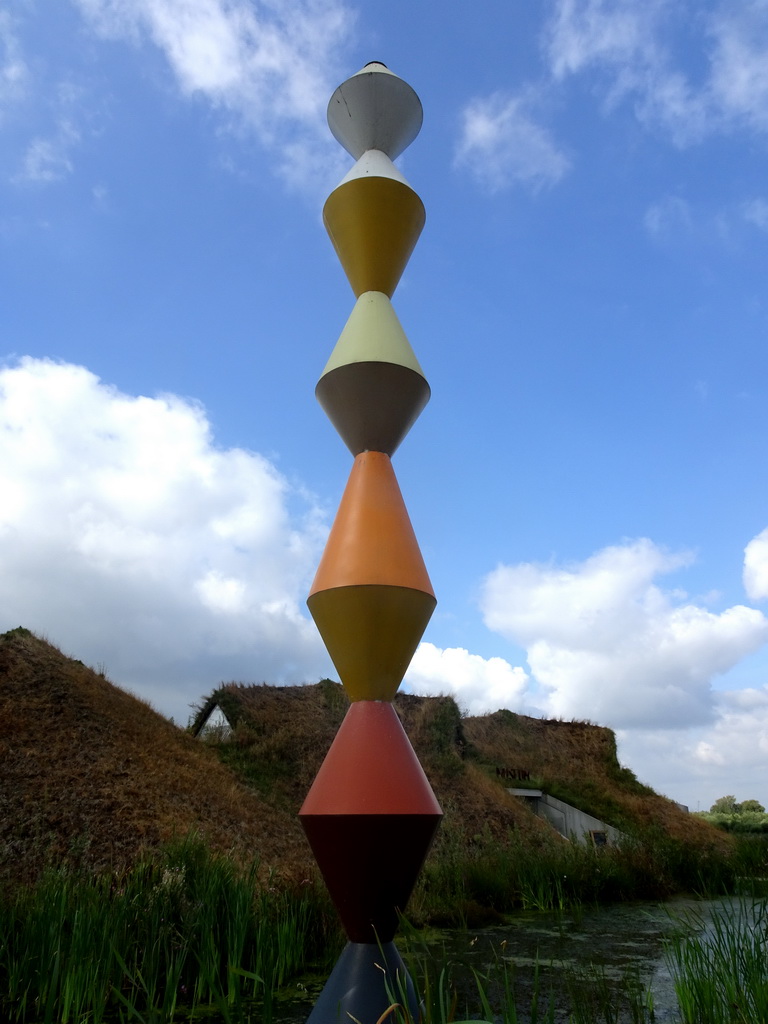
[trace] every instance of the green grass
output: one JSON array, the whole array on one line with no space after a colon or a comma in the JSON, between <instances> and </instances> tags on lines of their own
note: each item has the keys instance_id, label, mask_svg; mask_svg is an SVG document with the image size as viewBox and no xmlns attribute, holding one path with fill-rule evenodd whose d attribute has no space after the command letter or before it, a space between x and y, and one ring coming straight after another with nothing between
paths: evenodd
<instances>
[{"instance_id":1,"label":"green grass","mask_svg":"<svg viewBox=\"0 0 768 1024\"><path fill-rule=\"evenodd\" d=\"M185 841L119 876L50 871L37 883L0 892L0 1019L15 1024L112 1024L119 1021L153 1024L191 1019L189 1013L215 1012L220 1022L270 1021L276 991L314 966L322 977L329 973L344 941L324 888L312 884L285 886L260 878L256 865L240 870L229 859L213 855L199 841ZM594 850L569 843L535 852L521 843L498 848L480 836L472 853L448 832L423 874L409 910L410 919L454 926L496 923L515 909L555 910L614 900L647 898L676 873L693 871L676 846L651 849L640 844ZM699 935L695 921L669 946L684 1024L737 1024L768 1019L768 928L765 904L754 902L737 916L717 918L711 931ZM411 959L425 1009L423 1024L439 1024L474 1015L514 1024L519 1020L551 1021L555 996L570 999L572 1023L619 1020L642 1024L651 1019L647 995L629 978L620 999L599 972L560 973L556 994L537 976L523 1014L518 1004L513 969L503 961L474 976L474 989L457 997L450 966L420 954ZM724 886L747 888L751 876L766 874L767 844L746 839L727 869L716 863L698 863L701 892Z\"/></svg>"},{"instance_id":2,"label":"green grass","mask_svg":"<svg viewBox=\"0 0 768 1024\"><path fill-rule=\"evenodd\" d=\"M169 1022L197 1007L215 1007L225 1018L249 1005L261 1006L260 1019L268 1019L273 992L314 961L329 970L342 944L329 900L311 885L288 888L260 884L255 866L239 872L228 859L213 856L199 843L189 841L166 849L161 858L141 864L121 877L87 877L52 871L34 886L4 894L0 907L0 1017L10 1022L42 1024L99 1024L103 1021Z\"/></svg>"},{"instance_id":3,"label":"green grass","mask_svg":"<svg viewBox=\"0 0 768 1024\"><path fill-rule=\"evenodd\" d=\"M444 825L432 854L425 865L408 908L408 917L416 923L449 926L481 926L517 909L560 910L575 906L617 902L664 899L676 893L686 892L708 897L749 891L755 877L768 876L768 843L750 837L738 842L730 856L690 847L657 830L629 840L619 846L596 848L567 841L535 850L512 834L502 845L489 836L476 836L474 845Z\"/></svg>"},{"instance_id":4,"label":"green grass","mask_svg":"<svg viewBox=\"0 0 768 1024\"><path fill-rule=\"evenodd\" d=\"M768 1020L768 910L765 901L740 900L731 907L714 914L708 923L694 913L684 919L685 933L672 939L667 951L668 963L675 979L675 988L683 1024L754 1024Z\"/></svg>"}]
</instances>

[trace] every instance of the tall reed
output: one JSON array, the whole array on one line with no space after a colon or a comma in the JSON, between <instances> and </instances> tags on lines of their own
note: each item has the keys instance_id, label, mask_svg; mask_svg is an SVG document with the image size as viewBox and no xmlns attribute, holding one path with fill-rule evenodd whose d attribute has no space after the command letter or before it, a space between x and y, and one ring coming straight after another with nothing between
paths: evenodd
<instances>
[{"instance_id":1,"label":"tall reed","mask_svg":"<svg viewBox=\"0 0 768 1024\"><path fill-rule=\"evenodd\" d=\"M463 1024L470 1020L490 1024L553 1024L566 1021L570 1024L653 1024L654 1008L651 993L631 971L620 978L609 978L604 968L593 965L579 970L556 963L535 962L527 984L518 984L514 966L499 955L481 971L457 961L442 961L411 953L408 959L420 1009L417 1021L411 1013L403 986L393 985L388 992L391 1003L388 1014L395 1024Z\"/></svg>"},{"instance_id":2,"label":"tall reed","mask_svg":"<svg viewBox=\"0 0 768 1024\"><path fill-rule=\"evenodd\" d=\"M672 939L667 950L667 959L674 977L681 1018L684 1024L754 1024L768 1020L768 910L764 901L737 900L730 907L714 912L708 921L691 912L683 921L685 931Z\"/></svg>"},{"instance_id":3,"label":"tall reed","mask_svg":"<svg viewBox=\"0 0 768 1024\"><path fill-rule=\"evenodd\" d=\"M256 864L241 872L227 859L211 855L200 842L190 841L168 848L160 859L141 864L121 877L86 877L53 871L32 887L6 894L0 902L0 1008L2 1019L21 1024L98 1024L122 1015L125 1020L173 1022L181 1007L217 1006L222 1011L252 1000L269 1004L274 989L318 959L325 969L333 962L341 941L329 902L311 886L280 887L259 883Z\"/></svg>"},{"instance_id":4,"label":"tall reed","mask_svg":"<svg viewBox=\"0 0 768 1024\"><path fill-rule=\"evenodd\" d=\"M411 920L452 926L466 924L478 925L493 920L489 910L501 914L520 909L559 910L580 905L635 900L663 899L677 891L714 892L733 891L733 866L727 861L697 859L666 838L648 842L630 838L618 847L593 848L571 841L535 850L512 835L502 844L480 837L473 848L447 831L433 856L428 859L408 910Z\"/></svg>"},{"instance_id":5,"label":"tall reed","mask_svg":"<svg viewBox=\"0 0 768 1024\"><path fill-rule=\"evenodd\" d=\"M190 840L173 846L121 876L86 876L64 871L51 872L33 886L0 893L0 1019L15 1024L103 1024L110 1021L167 1022L180 1019L197 1008L212 1007L225 1020L242 1021L255 1011L263 1023L271 1018L273 993L315 961L321 973L329 971L344 941L325 890L313 884L287 887L260 880L256 865L240 871L228 859L214 856L199 842ZM651 852L639 842L618 850L592 850L567 843L535 853L513 843L506 849L479 842L474 852L451 840L450 832L428 864L412 901L412 920L477 925L516 908L557 909L605 899L640 898L660 882L650 877L661 863L667 872L682 870L679 851L673 846ZM700 938L675 940L669 950L677 958L678 992L684 1020L719 1024L768 1019L765 911L749 925L749 945L730 931L741 922L723 919ZM489 1006L502 1021L515 1024L514 975L508 964L474 977L475 993L454 1003L449 968L425 962L421 992L427 1012L424 1024L447 1024L447 1018L470 1013L488 1015ZM548 1020L553 996L568 990L574 999L573 1020L613 1020L606 996L598 1008L588 1002L605 987L597 976L582 982L561 972L553 990L542 987L548 966L543 964L523 1020ZM742 887L751 872L765 873L765 846L752 845L725 870L716 864L705 878L701 863L682 864L691 875L721 886L735 880ZM715 1015L719 991L743 1016L701 1016L705 1011ZM639 994L629 1008L632 1022L650 1020ZM715 958L719 975L707 958Z\"/></svg>"}]
</instances>

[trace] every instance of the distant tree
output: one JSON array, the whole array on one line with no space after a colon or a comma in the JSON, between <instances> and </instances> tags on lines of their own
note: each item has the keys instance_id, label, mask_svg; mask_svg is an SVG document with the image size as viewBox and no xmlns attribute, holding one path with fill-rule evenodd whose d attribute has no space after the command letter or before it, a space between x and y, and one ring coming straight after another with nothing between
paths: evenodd
<instances>
[{"instance_id":1,"label":"distant tree","mask_svg":"<svg viewBox=\"0 0 768 1024\"><path fill-rule=\"evenodd\" d=\"M740 813L748 812L765 813L765 807L756 800L754 799L749 799L742 802L739 808Z\"/></svg>"},{"instance_id":2,"label":"distant tree","mask_svg":"<svg viewBox=\"0 0 768 1024\"><path fill-rule=\"evenodd\" d=\"M726 795L716 800L710 809L710 813L717 814L735 814L740 812L741 808L733 795Z\"/></svg>"}]
</instances>

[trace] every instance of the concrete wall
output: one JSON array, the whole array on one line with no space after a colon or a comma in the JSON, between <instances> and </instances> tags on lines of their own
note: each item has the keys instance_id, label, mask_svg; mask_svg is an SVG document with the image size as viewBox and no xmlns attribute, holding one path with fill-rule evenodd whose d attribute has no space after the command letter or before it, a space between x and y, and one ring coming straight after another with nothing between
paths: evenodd
<instances>
[{"instance_id":1,"label":"concrete wall","mask_svg":"<svg viewBox=\"0 0 768 1024\"><path fill-rule=\"evenodd\" d=\"M509 792L526 800L534 812L549 822L560 834L569 839L573 837L584 846L593 842L592 832L604 833L608 843L614 845L624 838L623 833L606 823L570 805L539 790L510 789Z\"/></svg>"}]
</instances>

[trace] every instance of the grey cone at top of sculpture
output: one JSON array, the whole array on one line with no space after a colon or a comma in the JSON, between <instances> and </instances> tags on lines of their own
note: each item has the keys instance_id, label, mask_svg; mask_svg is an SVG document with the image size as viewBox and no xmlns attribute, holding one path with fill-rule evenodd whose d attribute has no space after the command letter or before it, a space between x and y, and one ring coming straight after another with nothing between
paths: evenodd
<instances>
[{"instance_id":1,"label":"grey cone at top of sculpture","mask_svg":"<svg viewBox=\"0 0 768 1024\"><path fill-rule=\"evenodd\" d=\"M391 464L392 456L429 400L430 389L390 301L425 222L424 205L392 161L417 137L422 123L422 105L412 88L376 61L342 84L331 97L327 116L332 133L357 162L325 202L324 222L357 301L317 385L316 397L354 457L352 470L307 602L352 704L300 811L300 819L349 940L311 1014L310 1024L355 1020L363 1024L375 1024L395 997L417 1015L413 987L393 940L399 913L403 912L443 814L391 703L435 606L435 598Z\"/></svg>"}]
</instances>

